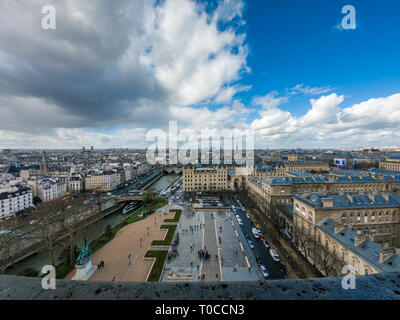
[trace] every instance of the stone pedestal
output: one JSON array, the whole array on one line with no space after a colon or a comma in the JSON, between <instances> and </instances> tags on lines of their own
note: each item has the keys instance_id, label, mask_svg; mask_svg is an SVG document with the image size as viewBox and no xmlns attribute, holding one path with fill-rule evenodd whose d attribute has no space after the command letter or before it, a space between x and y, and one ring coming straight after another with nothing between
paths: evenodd
<instances>
[{"instance_id":1,"label":"stone pedestal","mask_svg":"<svg viewBox=\"0 0 400 320\"><path fill-rule=\"evenodd\" d=\"M83 280L85 281L89 279L97 269L97 266L94 266L92 265L91 256L86 263L82 265L75 265L76 271L76 273L72 280Z\"/></svg>"}]
</instances>

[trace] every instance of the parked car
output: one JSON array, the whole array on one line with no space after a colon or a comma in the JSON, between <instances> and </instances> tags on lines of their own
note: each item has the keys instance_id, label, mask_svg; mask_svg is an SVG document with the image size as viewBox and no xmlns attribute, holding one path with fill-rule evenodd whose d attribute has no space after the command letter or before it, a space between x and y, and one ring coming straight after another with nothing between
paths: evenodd
<instances>
[{"instance_id":1,"label":"parked car","mask_svg":"<svg viewBox=\"0 0 400 320\"><path fill-rule=\"evenodd\" d=\"M250 218L250 214L248 213L246 213L246 216L249 220Z\"/></svg>"},{"instance_id":2,"label":"parked car","mask_svg":"<svg viewBox=\"0 0 400 320\"><path fill-rule=\"evenodd\" d=\"M260 257L256 257L256 261L260 266L262 263L262 261Z\"/></svg>"},{"instance_id":3,"label":"parked car","mask_svg":"<svg viewBox=\"0 0 400 320\"><path fill-rule=\"evenodd\" d=\"M271 248L270 250L270 254L274 261L278 262L280 261L279 256L275 250Z\"/></svg>"},{"instance_id":4,"label":"parked car","mask_svg":"<svg viewBox=\"0 0 400 320\"><path fill-rule=\"evenodd\" d=\"M248 243L251 249L254 249L255 248L253 242L250 240L248 240Z\"/></svg>"},{"instance_id":5,"label":"parked car","mask_svg":"<svg viewBox=\"0 0 400 320\"><path fill-rule=\"evenodd\" d=\"M238 220L238 224L241 226L243 226L243 223L241 219L239 218Z\"/></svg>"},{"instance_id":6,"label":"parked car","mask_svg":"<svg viewBox=\"0 0 400 320\"><path fill-rule=\"evenodd\" d=\"M268 278L269 274L265 266L261 264L260 267L260 269L264 277L264 278Z\"/></svg>"},{"instance_id":7,"label":"parked car","mask_svg":"<svg viewBox=\"0 0 400 320\"><path fill-rule=\"evenodd\" d=\"M271 247L270 246L266 240L263 240L263 243L264 245L267 249Z\"/></svg>"}]
</instances>

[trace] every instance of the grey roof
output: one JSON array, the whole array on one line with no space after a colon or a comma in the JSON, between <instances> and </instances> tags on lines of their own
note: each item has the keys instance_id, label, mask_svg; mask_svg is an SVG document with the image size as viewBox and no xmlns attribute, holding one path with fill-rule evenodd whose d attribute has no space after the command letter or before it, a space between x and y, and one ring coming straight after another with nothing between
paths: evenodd
<instances>
[{"instance_id":1,"label":"grey roof","mask_svg":"<svg viewBox=\"0 0 400 320\"><path fill-rule=\"evenodd\" d=\"M293 195L293 197L301 201L306 203L312 207L320 210L343 209L372 208L400 207L400 194L387 194L388 200L385 199L383 194L373 194L374 198L374 201L371 200L368 195L350 195L351 199L349 199L347 195L331 195L327 196L321 193L312 193L307 196L305 195ZM325 208L323 206L323 199L329 199L333 200L333 206Z\"/></svg>"},{"instance_id":2,"label":"grey roof","mask_svg":"<svg viewBox=\"0 0 400 320\"><path fill-rule=\"evenodd\" d=\"M325 219L316 224L316 227L322 231L327 234L339 243L358 256L382 272L396 272L400 271L400 257L396 254L394 255L383 263L379 263L379 253L384 247L376 243L368 238L362 243L358 246L355 246L354 241L356 235L357 237L357 232L346 228L337 233L334 232L335 225L337 225L337 222L329 218L325 218Z\"/></svg>"}]
</instances>

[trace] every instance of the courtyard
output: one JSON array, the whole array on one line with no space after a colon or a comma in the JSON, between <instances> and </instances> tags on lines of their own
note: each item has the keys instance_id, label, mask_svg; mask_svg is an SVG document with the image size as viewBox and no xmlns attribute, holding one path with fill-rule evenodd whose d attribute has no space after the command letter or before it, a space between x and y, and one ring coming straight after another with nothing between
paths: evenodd
<instances>
[{"instance_id":1,"label":"courtyard","mask_svg":"<svg viewBox=\"0 0 400 320\"><path fill-rule=\"evenodd\" d=\"M167 260L164 266L164 270L161 281L250 281L262 279L253 254L234 216L230 210L226 208L216 209L192 209L192 207L185 207L176 230L175 237L178 235L180 240L176 249L177 255Z\"/></svg>"}]
</instances>

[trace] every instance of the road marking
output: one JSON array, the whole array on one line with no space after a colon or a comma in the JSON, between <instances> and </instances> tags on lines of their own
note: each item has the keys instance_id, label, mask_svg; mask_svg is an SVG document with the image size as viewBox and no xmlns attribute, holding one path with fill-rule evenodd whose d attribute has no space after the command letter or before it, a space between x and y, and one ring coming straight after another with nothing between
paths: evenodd
<instances>
[{"instance_id":1,"label":"road marking","mask_svg":"<svg viewBox=\"0 0 400 320\"><path fill-rule=\"evenodd\" d=\"M249 269L250 267L251 269L251 266L248 260L247 256L244 256L245 261Z\"/></svg>"},{"instance_id":2,"label":"road marking","mask_svg":"<svg viewBox=\"0 0 400 320\"><path fill-rule=\"evenodd\" d=\"M242 251L243 253L244 251L244 250L243 246L241 242L239 242L240 247Z\"/></svg>"}]
</instances>

